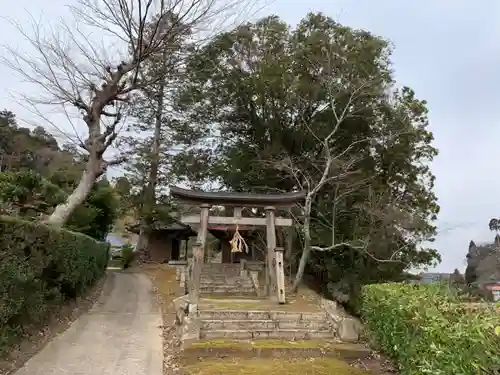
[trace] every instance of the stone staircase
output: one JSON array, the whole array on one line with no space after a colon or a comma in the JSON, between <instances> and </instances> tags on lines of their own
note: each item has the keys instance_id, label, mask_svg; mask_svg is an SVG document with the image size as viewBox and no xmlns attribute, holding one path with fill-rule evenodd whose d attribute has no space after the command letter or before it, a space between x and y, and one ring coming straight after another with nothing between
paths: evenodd
<instances>
[{"instance_id":1,"label":"stone staircase","mask_svg":"<svg viewBox=\"0 0 500 375\"><path fill-rule=\"evenodd\" d=\"M335 336L335 331L325 312L305 312L301 313L282 311L256 311L234 310L201 310L197 312L201 323L200 336L201 339L231 339L235 340L248 339L285 339L290 340L325 339L333 339Z\"/></svg>"},{"instance_id":2,"label":"stone staircase","mask_svg":"<svg viewBox=\"0 0 500 375\"><path fill-rule=\"evenodd\" d=\"M202 270L200 284L200 292L202 297L213 296L257 296L257 292L247 271L242 273L240 264L229 264L213 263L204 265Z\"/></svg>"}]
</instances>

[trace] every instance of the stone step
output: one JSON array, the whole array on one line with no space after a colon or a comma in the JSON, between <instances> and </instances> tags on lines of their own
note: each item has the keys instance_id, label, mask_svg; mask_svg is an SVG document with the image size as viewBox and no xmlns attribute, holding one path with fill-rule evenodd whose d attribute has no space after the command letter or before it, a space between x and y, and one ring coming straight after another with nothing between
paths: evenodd
<instances>
[{"instance_id":1,"label":"stone step","mask_svg":"<svg viewBox=\"0 0 500 375\"><path fill-rule=\"evenodd\" d=\"M211 284L213 283L207 284L207 283L203 285L207 287L204 289L216 289L220 291L221 292L224 290L243 289L251 289L254 291L256 290L250 285L247 287L241 285L229 284Z\"/></svg>"},{"instance_id":2,"label":"stone step","mask_svg":"<svg viewBox=\"0 0 500 375\"><path fill-rule=\"evenodd\" d=\"M252 282L250 279L242 278L235 278L215 279L205 278L200 280L201 283L225 284L236 284L247 283L252 284Z\"/></svg>"},{"instance_id":3,"label":"stone step","mask_svg":"<svg viewBox=\"0 0 500 375\"><path fill-rule=\"evenodd\" d=\"M235 279L241 278L244 279L250 279L249 277L245 276L240 276L239 273L237 274L216 274L218 275L202 274L200 278L201 279L218 280Z\"/></svg>"},{"instance_id":4,"label":"stone step","mask_svg":"<svg viewBox=\"0 0 500 375\"><path fill-rule=\"evenodd\" d=\"M202 340L186 347L182 354L181 360L183 364L198 363L200 359L211 358L229 358L233 359L260 358L277 358L290 359L320 357L326 356L346 360L364 359L370 356L372 352L369 348L358 344L349 344L339 343L334 340L323 339L309 340L295 340L291 341L287 340L266 339L260 340L238 340L216 339L214 340Z\"/></svg>"},{"instance_id":5,"label":"stone step","mask_svg":"<svg viewBox=\"0 0 500 375\"><path fill-rule=\"evenodd\" d=\"M230 273L226 274L219 274L215 275L207 274L201 274L200 280L201 279L219 280L232 279L236 279L238 278L251 279L247 276L240 276L240 273L228 274Z\"/></svg>"},{"instance_id":6,"label":"stone step","mask_svg":"<svg viewBox=\"0 0 500 375\"><path fill-rule=\"evenodd\" d=\"M200 286L201 289L221 288L225 288L227 287L231 288L235 288L252 289L254 292L255 290L252 284L247 283L243 284L225 284L219 283L221 284L211 283L201 283Z\"/></svg>"},{"instance_id":7,"label":"stone step","mask_svg":"<svg viewBox=\"0 0 500 375\"><path fill-rule=\"evenodd\" d=\"M203 267L202 269L202 273L212 273L210 274L219 273L233 273L242 271L240 266L237 267Z\"/></svg>"},{"instance_id":8,"label":"stone step","mask_svg":"<svg viewBox=\"0 0 500 375\"><path fill-rule=\"evenodd\" d=\"M205 268L239 268L241 267L240 263L204 263L203 266Z\"/></svg>"},{"instance_id":9,"label":"stone step","mask_svg":"<svg viewBox=\"0 0 500 375\"><path fill-rule=\"evenodd\" d=\"M285 321L263 320L201 320L201 328L207 330L241 330L276 329L321 330L330 331L330 324L326 321Z\"/></svg>"},{"instance_id":10,"label":"stone step","mask_svg":"<svg viewBox=\"0 0 500 375\"><path fill-rule=\"evenodd\" d=\"M287 339L298 340L319 339L334 338L334 333L327 330L293 329L264 329L260 328L249 330L242 329L236 330L206 330L202 329L200 332L200 338L203 339L267 339Z\"/></svg>"},{"instance_id":11,"label":"stone step","mask_svg":"<svg viewBox=\"0 0 500 375\"><path fill-rule=\"evenodd\" d=\"M201 282L243 282L241 281L247 282L251 282L251 279L248 277L228 277L226 276L218 277L202 276L200 279Z\"/></svg>"},{"instance_id":12,"label":"stone step","mask_svg":"<svg viewBox=\"0 0 500 375\"><path fill-rule=\"evenodd\" d=\"M223 269L225 268L215 269L205 268L201 270L202 274L209 274L213 275L222 274L226 275L229 274L233 275L234 274L239 274L241 270L240 268L229 268Z\"/></svg>"},{"instance_id":13,"label":"stone step","mask_svg":"<svg viewBox=\"0 0 500 375\"><path fill-rule=\"evenodd\" d=\"M232 310L200 310L197 315L203 320L261 320L284 321L297 321L295 322L306 321L308 322L313 321L319 322L328 321L327 316L325 312L318 312L300 313L281 311L266 311Z\"/></svg>"},{"instance_id":14,"label":"stone step","mask_svg":"<svg viewBox=\"0 0 500 375\"><path fill-rule=\"evenodd\" d=\"M256 297L256 292L254 288L248 287L243 287L223 286L217 286L213 287L208 287L200 288L200 292L204 295L216 294L231 295L255 295Z\"/></svg>"}]
</instances>

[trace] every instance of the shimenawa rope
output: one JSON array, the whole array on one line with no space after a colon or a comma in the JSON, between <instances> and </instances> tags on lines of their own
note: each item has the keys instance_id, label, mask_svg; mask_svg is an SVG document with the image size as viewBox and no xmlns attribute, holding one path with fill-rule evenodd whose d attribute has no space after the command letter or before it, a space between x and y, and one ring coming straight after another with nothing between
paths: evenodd
<instances>
[{"instance_id":1,"label":"shimenawa rope","mask_svg":"<svg viewBox=\"0 0 500 375\"><path fill-rule=\"evenodd\" d=\"M238 225L236 225L236 229L232 239L229 243L230 243L231 247L231 251L232 253L239 252L243 252L248 253L248 246L245 241L243 237L240 234Z\"/></svg>"}]
</instances>

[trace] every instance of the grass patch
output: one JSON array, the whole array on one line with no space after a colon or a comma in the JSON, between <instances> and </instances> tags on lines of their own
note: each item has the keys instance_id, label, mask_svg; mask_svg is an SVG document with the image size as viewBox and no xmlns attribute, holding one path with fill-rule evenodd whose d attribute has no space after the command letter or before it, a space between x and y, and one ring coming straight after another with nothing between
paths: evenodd
<instances>
[{"instance_id":1,"label":"grass patch","mask_svg":"<svg viewBox=\"0 0 500 375\"><path fill-rule=\"evenodd\" d=\"M218 360L210 361L201 361L196 364L185 366L186 374L191 375L260 375L272 373L280 373L290 375L365 375L370 373L351 367L345 362L334 359L318 358L318 359L290 361L273 359L253 359L233 361L222 361Z\"/></svg>"}]
</instances>

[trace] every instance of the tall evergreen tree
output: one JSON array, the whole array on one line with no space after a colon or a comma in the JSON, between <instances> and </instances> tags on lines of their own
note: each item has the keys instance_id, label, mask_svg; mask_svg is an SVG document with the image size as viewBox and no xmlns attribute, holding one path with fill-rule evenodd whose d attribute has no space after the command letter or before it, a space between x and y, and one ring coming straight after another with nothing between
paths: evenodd
<instances>
[{"instance_id":1,"label":"tall evergreen tree","mask_svg":"<svg viewBox=\"0 0 500 375\"><path fill-rule=\"evenodd\" d=\"M294 29L274 16L241 26L221 35L196 52L190 61L188 75L176 106L188 116L183 132L192 147L177 157L176 165L187 179L204 178L220 181L223 187L236 191L284 191L307 190L308 199L298 214L304 217L302 237L305 245L300 251L297 284L307 264L332 285L343 279L369 281L399 276L402 270L415 265L430 264L440 258L434 250L419 248L422 241L431 240L436 231L433 222L439 210L433 189L434 179L428 164L438 152L432 145L433 136L427 129L428 121L425 101L418 100L410 88L395 88L391 67L389 43L367 32L346 27L321 14L308 14ZM311 251L317 255L310 259Z\"/></svg>"}]
</instances>

